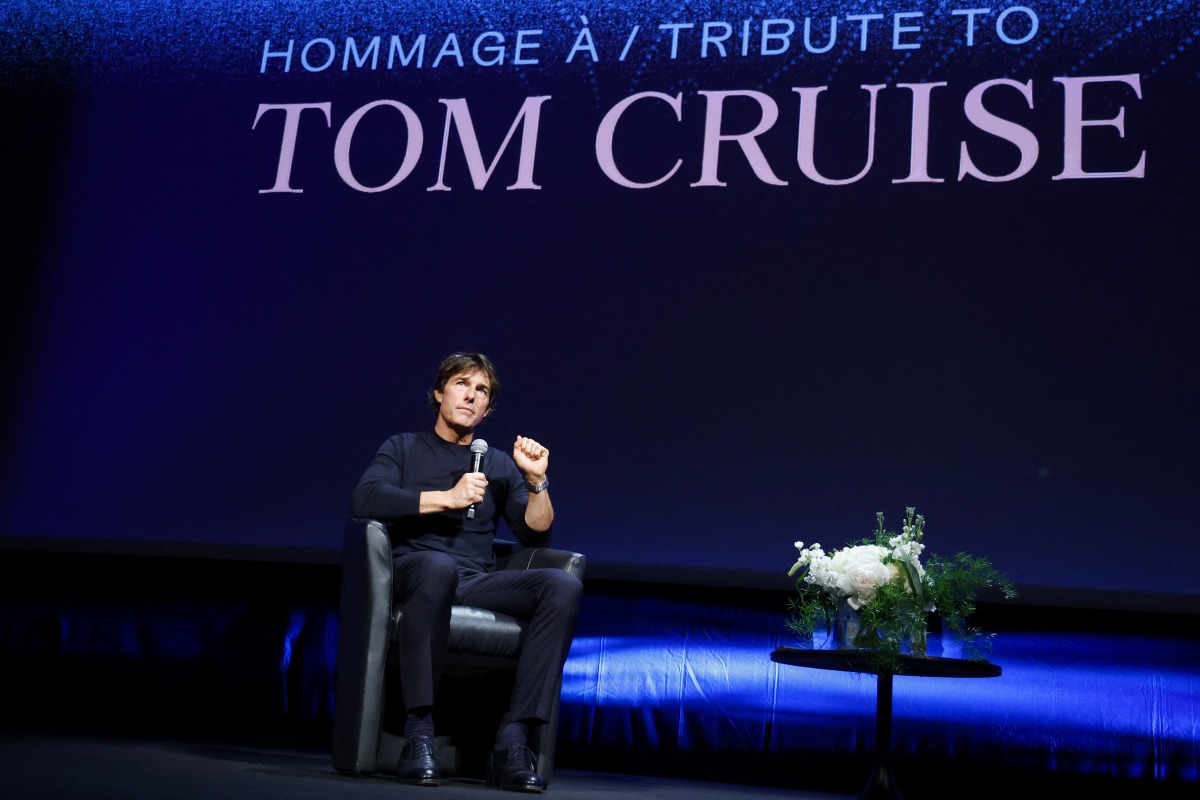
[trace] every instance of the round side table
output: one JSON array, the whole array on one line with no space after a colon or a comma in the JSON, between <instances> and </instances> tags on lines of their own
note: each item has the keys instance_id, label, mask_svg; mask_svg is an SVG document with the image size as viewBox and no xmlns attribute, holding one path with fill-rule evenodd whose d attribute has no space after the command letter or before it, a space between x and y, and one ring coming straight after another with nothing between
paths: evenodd
<instances>
[{"instance_id":1,"label":"round side table","mask_svg":"<svg viewBox=\"0 0 1200 800\"><path fill-rule=\"evenodd\" d=\"M976 678L999 677L1002 673L1001 667L988 661L955 659L901 654L898 671L878 671L873 664L875 653L864 650L812 650L786 646L780 646L771 653L771 660L777 663L818 669L875 674L877 678L877 688L875 730L875 764L867 784L859 796L861 800L903 800L894 778L892 767L892 700L894 675L927 677Z\"/></svg>"}]
</instances>

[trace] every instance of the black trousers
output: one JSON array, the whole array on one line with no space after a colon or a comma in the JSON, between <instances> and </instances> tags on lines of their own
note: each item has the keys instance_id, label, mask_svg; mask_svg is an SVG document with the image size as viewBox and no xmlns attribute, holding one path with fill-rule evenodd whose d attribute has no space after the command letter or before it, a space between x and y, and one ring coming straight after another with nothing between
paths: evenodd
<instances>
[{"instance_id":1,"label":"black trousers","mask_svg":"<svg viewBox=\"0 0 1200 800\"><path fill-rule=\"evenodd\" d=\"M564 570L551 568L484 573L461 567L452 557L440 552L416 552L398 556L393 563L394 575L393 592L396 603L405 606L399 628L404 649L399 653L403 699L407 709L432 706L445 663L452 604L470 605L507 614L526 620L528 625L517 667L515 685L510 703L510 720L548 722L561 675L572 641L582 590L582 581Z\"/></svg>"}]
</instances>

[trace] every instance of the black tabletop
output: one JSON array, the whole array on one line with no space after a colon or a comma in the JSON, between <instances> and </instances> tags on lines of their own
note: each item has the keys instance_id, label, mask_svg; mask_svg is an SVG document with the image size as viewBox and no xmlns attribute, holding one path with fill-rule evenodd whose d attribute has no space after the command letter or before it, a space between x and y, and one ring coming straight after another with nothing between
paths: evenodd
<instances>
[{"instance_id":1,"label":"black tabletop","mask_svg":"<svg viewBox=\"0 0 1200 800\"><path fill-rule=\"evenodd\" d=\"M780 646L771 653L771 660L783 664L829 670L880 674L874 664L876 653L866 650L816 650L785 646ZM894 674L906 676L969 678L999 677L1002 672L1001 667L986 660L971 660L901 654L899 658L899 668Z\"/></svg>"}]
</instances>

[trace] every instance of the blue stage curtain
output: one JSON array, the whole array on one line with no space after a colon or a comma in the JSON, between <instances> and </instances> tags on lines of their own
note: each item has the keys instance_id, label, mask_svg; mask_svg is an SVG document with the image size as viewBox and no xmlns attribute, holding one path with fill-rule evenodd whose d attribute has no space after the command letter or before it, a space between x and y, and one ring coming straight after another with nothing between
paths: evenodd
<instances>
[{"instance_id":1,"label":"blue stage curtain","mask_svg":"<svg viewBox=\"0 0 1200 800\"><path fill-rule=\"evenodd\" d=\"M338 571L335 566L241 564L55 555L43 558L7 553L0 590L0 655L6 665L6 725L328 743L331 735L336 664ZM565 668L557 761L560 766L856 793L862 787L874 753L875 677L778 665L769 656L777 646L798 644L785 626L787 593L588 581L573 649ZM992 659L1004 669L1001 677L985 679L895 678L893 737L897 780L914 790L960 776L997 782L1075 778L1194 792L1200 777L1200 628L1192 616L1004 606L980 608L985 627L995 631Z\"/></svg>"}]
</instances>

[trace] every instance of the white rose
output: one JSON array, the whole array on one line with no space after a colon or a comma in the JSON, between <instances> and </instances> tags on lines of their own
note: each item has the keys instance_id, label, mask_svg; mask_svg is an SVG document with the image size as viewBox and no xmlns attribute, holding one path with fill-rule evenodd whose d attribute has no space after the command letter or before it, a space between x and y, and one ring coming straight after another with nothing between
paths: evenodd
<instances>
[{"instance_id":1,"label":"white rose","mask_svg":"<svg viewBox=\"0 0 1200 800\"><path fill-rule=\"evenodd\" d=\"M856 610L873 598L877 587L893 579L893 574L889 566L882 563L882 558L888 554L885 548L873 545L863 545L839 550L832 558L834 571L838 575L837 586L839 593L846 597L848 603Z\"/></svg>"}]
</instances>

